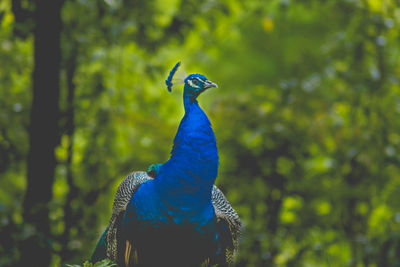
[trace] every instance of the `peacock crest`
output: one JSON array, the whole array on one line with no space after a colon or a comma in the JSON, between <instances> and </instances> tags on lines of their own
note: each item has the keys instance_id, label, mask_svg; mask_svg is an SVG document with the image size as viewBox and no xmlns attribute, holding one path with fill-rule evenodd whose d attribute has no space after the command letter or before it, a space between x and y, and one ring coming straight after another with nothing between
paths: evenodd
<instances>
[{"instance_id":1,"label":"peacock crest","mask_svg":"<svg viewBox=\"0 0 400 267\"><path fill-rule=\"evenodd\" d=\"M178 69L181 64L180 60L179 62L177 62L170 72L168 77L165 81L165 82L167 86L168 91L171 92L172 86L178 82L176 81L175 80L173 84L173 78Z\"/></svg>"}]
</instances>

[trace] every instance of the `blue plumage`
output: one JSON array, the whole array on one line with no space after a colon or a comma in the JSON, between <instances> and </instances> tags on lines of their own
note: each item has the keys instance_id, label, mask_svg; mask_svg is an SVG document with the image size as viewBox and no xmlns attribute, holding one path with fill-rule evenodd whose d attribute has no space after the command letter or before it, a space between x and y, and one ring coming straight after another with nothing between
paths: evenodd
<instances>
[{"instance_id":1,"label":"blue plumage","mask_svg":"<svg viewBox=\"0 0 400 267\"><path fill-rule=\"evenodd\" d=\"M135 172L125 178L121 183L117 191L113 207L113 211L108 228L100 240L92 256L92 262L108 257L112 259L121 265L130 266L197 266L202 263L211 264L220 263L224 265L232 263L234 253L237 248L237 241L241 225L239 217L221 192L214 184L218 171L218 153L215 136L208 118L197 102L197 97L206 90L217 85L200 74L191 74L185 78L183 98L185 114L181 121L173 143L170 160L163 164L152 164L147 174L143 172ZM180 63L179 61L171 71L166 81L169 92L173 85L171 81Z\"/></svg>"},{"instance_id":2,"label":"blue plumage","mask_svg":"<svg viewBox=\"0 0 400 267\"><path fill-rule=\"evenodd\" d=\"M217 87L214 83L208 81L204 75L195 74L186 77L183 97L185 110L185 114L179 126L169 160L159 168L157 178L142 184L129 202L122 223L123 235L132 241L138 249L142 259L146 264L156 265L160 259L152 257L153 253L160 255L164 264L167 257L174 260L173 264L178 264L177 259L186 265L191 263L200 263L217 250L217 243L218 235L216 229L216 218L211 200L211 191L218 172L218 154L215 137L209 121L206 115L200 107L196 99L200 93L211 87ZM169 75L168 81L179 65L176 65ZM166 237L171 238L168 245L163 243ZM181 243L171 245L171 239ZM151 248L151 255L147 255L147 251ZM173 228L175 234L169 236ZM152 236L155 240L148 239Z\"/></svg>"}]
</instances>

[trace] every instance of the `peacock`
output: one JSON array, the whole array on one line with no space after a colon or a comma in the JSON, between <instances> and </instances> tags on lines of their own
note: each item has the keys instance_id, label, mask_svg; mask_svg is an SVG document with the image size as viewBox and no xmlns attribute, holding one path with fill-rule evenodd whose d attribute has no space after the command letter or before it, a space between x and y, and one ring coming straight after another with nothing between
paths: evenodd
<instances>
[{"instance_id":1,"label":"peacock","mask_svg":"<svg viewBox=\"0 0 400 267\"><path fill-rule=\"evenodd\" d=\"M201 74L190 74L183 80L184 84L183 101L185 112L177 131L169 160L162 164L152 164L147 172L141 171L131 173L121 182L117 190L113 205L112 215L108 226L101 237L91 257L91 263L107 258L112 260L120 266L211 266L217 264L221 266L230 266L238 247L238 240L241 228L241 220L224 195L214 184L217 177L219 159L215 136L208 118L199 105L197 99L201 93L211 88L219 87ZM179 66L179 61L171 71L166 81L167 89L171 91L173 77Z\"/></svg>"}]
</instances>

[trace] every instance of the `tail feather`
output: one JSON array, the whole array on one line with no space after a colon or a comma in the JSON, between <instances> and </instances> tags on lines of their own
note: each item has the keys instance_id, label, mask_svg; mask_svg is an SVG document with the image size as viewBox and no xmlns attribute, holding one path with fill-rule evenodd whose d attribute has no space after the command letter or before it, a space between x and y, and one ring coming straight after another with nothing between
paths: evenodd
<instances>
[{"instance_id":1,"label":"tail feather","mask_svg":"<svg viewBox=\"0 0 400 267\"><path fill-rule=\"evenodd\" d=\"M137 251L132 245L129 240L126 240L125 247L125 252L124 257L125 267L129 267L136 266L139 264Z\"/></svg>"}]
</instances>

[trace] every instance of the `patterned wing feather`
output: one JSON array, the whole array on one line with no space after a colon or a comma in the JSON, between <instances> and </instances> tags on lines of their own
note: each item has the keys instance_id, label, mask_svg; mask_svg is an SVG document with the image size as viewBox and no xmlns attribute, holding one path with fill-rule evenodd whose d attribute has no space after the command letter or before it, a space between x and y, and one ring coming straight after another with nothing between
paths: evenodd
<instances>
[{"instance_id":1,"label":"patterned wing feather","mask_svg":"<svg viewBox=\"0 0 400 267\"><path fill-rule=\"evenodd\" d=\"M113 210L106 235L107 243L107 256L115 262L118 262L118 245L117 236L121 218L124 211L133 194L136 192L140 185L153 178L149 176L147 172L133 172L126 177L120 184L117 190L113 206ZM212 194L212 201L216 215L218 220L222 220L224 224L228 225L230 234L228 242L223 245L226 250L225 260L228 265L232 265L234 254L236 253L238 246L238 239L240 235L241 227L241 222L239 217L226 198L220 189L213 185Z\"/></svg>"},{"instance_id":2,"label":"patterned wing feather","mask_svg":"<svg viewBox=\"0 0 400 267\"><path fill-rule=\"evenodd\" d=\"M240 236L242 224L240 219L238 215L231 205L222 192L218 187L214 185L212 191L212 201L216 215L218 220L222 220L226 224L227 224L229 228L230 236L228 242L224 245L226 249L226 253L225 257L227 265L232 265L235 253L237 252L238 246L238 240Z\"/></svg>"},{"instance_id":3,"label":"patterned wing feather","mask_svg":"<svg viewBox=\"0 0 400 267\"><path fill-rule=\"evenodd\" d=\"M106 235L107 241L107 257L111 259L115 262L119 261L118 260L118 246L117 237L119 224L122 217L121 213L125 212L126 206L135 192L136 192L140 185L151 179L153 179L145 172L133 172L126 177L120 184L117 190L113 205L113 209L110 221L108 230Z\"/></svg>"}]
</instances>

